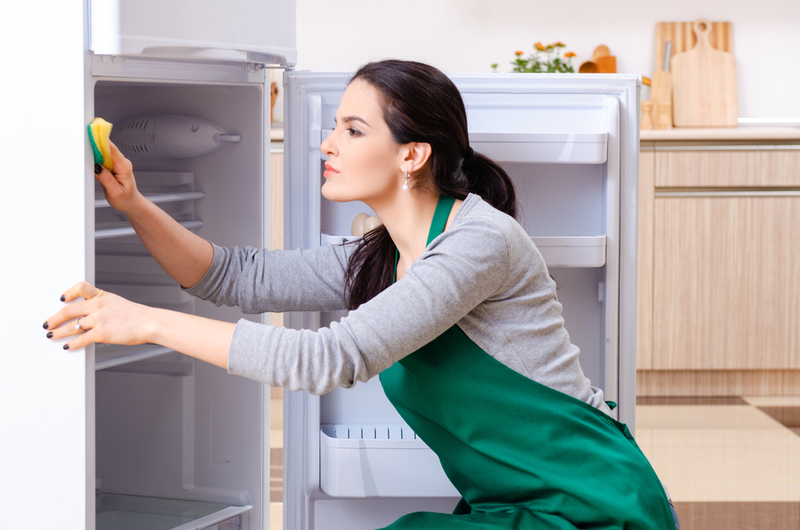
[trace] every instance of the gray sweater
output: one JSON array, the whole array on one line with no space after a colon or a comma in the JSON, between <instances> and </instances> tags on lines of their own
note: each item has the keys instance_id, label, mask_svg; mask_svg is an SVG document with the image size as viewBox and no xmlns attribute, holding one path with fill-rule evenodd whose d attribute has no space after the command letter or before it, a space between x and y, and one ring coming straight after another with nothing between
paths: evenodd
<instances>
[{"instance_id":1,"label":"gray sweater","mask_svg":"<svg viewBox=\"0 0 800 530\"><path fill-rule=\"evenodd\" d=\"M366 381L429 342L455 324L484 351L512 369L540 383L609 412L600 389L592 387L580 368L578 348L570 342L556 295L556 287L539 252L526 232L514 219L489 205L476 195L467 196L446 231L431 242L402 279L331 326L314 331L280 328L239 320L230 345L228 371L275 386L321 394L338 386L351 387L358 381ZM324 311L345 309L343 282L345 267L356 243L344 245L329 245L309 250L273 251L248 247L227 249L214 245L213 262L203 278L187 292L220 305L238 306L246 313L297 311Z\"/></svg>"}]
</instances>

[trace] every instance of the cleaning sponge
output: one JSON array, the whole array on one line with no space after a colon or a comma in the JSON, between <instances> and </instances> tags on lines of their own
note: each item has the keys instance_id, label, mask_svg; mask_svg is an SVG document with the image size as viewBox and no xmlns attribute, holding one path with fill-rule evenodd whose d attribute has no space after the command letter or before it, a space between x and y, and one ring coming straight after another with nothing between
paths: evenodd
<instances>
[{"instance_id":1,"label":"cleaning sponge","mask_svg":"<svg viewBox=\"0 0 800 530\"><path fill-rule=\"evenodd\" d=\"M93 149L95 163L100 163L111 171L113 171L113 162L110 149L109 138L113 125L101 118L95 117L91 124L87 126L89 139Z\"/></svg>"}]
</instances>

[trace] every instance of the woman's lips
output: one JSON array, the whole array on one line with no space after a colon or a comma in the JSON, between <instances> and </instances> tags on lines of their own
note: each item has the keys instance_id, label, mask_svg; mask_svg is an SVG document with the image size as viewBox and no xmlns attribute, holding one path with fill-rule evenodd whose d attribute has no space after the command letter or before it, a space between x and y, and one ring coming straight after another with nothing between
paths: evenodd
<instances>
[{"instance_id":1,"label":"woman's lips","mask_svg":"<svg viewBox=\"0 0 800 530\"><path fill-rule=\"evenodd\" d=\"M326 162L325 166L326 170L324 172L324 177L331 177L339 174L340 173L328 164Z\"/></svg>"}]
</instances>

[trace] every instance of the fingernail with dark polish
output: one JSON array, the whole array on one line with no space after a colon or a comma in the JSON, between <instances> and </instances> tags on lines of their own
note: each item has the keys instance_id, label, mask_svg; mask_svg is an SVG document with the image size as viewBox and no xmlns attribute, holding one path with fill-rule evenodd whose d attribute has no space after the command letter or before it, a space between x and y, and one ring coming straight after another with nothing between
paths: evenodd
<instances>
[{"instance_id":1,"label":"fingernail with dark polish","mask_svg":"<svg viewBox=\"0 0 800 530\"><path fill-rule=\"evenodd\" d=\"M94 168L95 174L98 174L102 172L102 165L98 163L96 163Z\"/></svg>"},{"instance_id":2,"label":"fingernail with dark polish","mask_svg":"<svg viewBox=\"0 0 800 530\"><path fill-rule=\"evenodd\" d=\"M53 332L51 331L47 333L46 336L49 339L53 337Z\"/></svg>"},{"instance_id":3,"label":"fingernail with dark polish","mask_svg":"<svg viewBox=\"0 0 800 530\"><path fill-rule=\"evenodd\" d=\"M69 344L64 344L63 349L65 350L69 350Z\"/></svg>"},{"instance_id":4,"label":"fingernail with dark polish","mask_svg":"<svg viewBox=\"0 0 800 530\"><path fill-rule=\"evenodd\" d=\"M43 329L48 329L49 325L48 321L47 323L46 321L43 325Z\"/></svg>"},{"instance_id":5,"label":"fingernail with dark polish","mask_svg":"<svg viewBox=\"0 0 800 530\"><path fill-rule=\"evenodd\" d=\"M63 294L60 298L60 301L64 302L65 301L65 297Z\"/></svg>"}]
</instances>

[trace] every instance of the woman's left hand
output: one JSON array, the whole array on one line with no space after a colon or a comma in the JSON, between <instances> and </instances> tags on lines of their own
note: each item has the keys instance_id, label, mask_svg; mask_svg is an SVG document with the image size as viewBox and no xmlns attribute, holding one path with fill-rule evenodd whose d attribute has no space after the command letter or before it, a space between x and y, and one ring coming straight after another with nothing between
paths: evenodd
<instances>
[{"instance_id":1,"label":"woman's left hand","mask_svg":"<svg viewBox=\"0 0 800 530\"><path fill-rule=\"evenodd\" d=\"M80 282L66 291L60 299L64 302L71 302L79 298L85 299L66 306L57 313L46 320L44 327L48 330L47 338L56 339L77 335L79 336L64 345L64 349L74 350L95 343L103 343L133 345L149 342L148 338L153 324L152 308L129 301L119 296L101 290L86 282Z\"/></svg>"}]
</instances>

